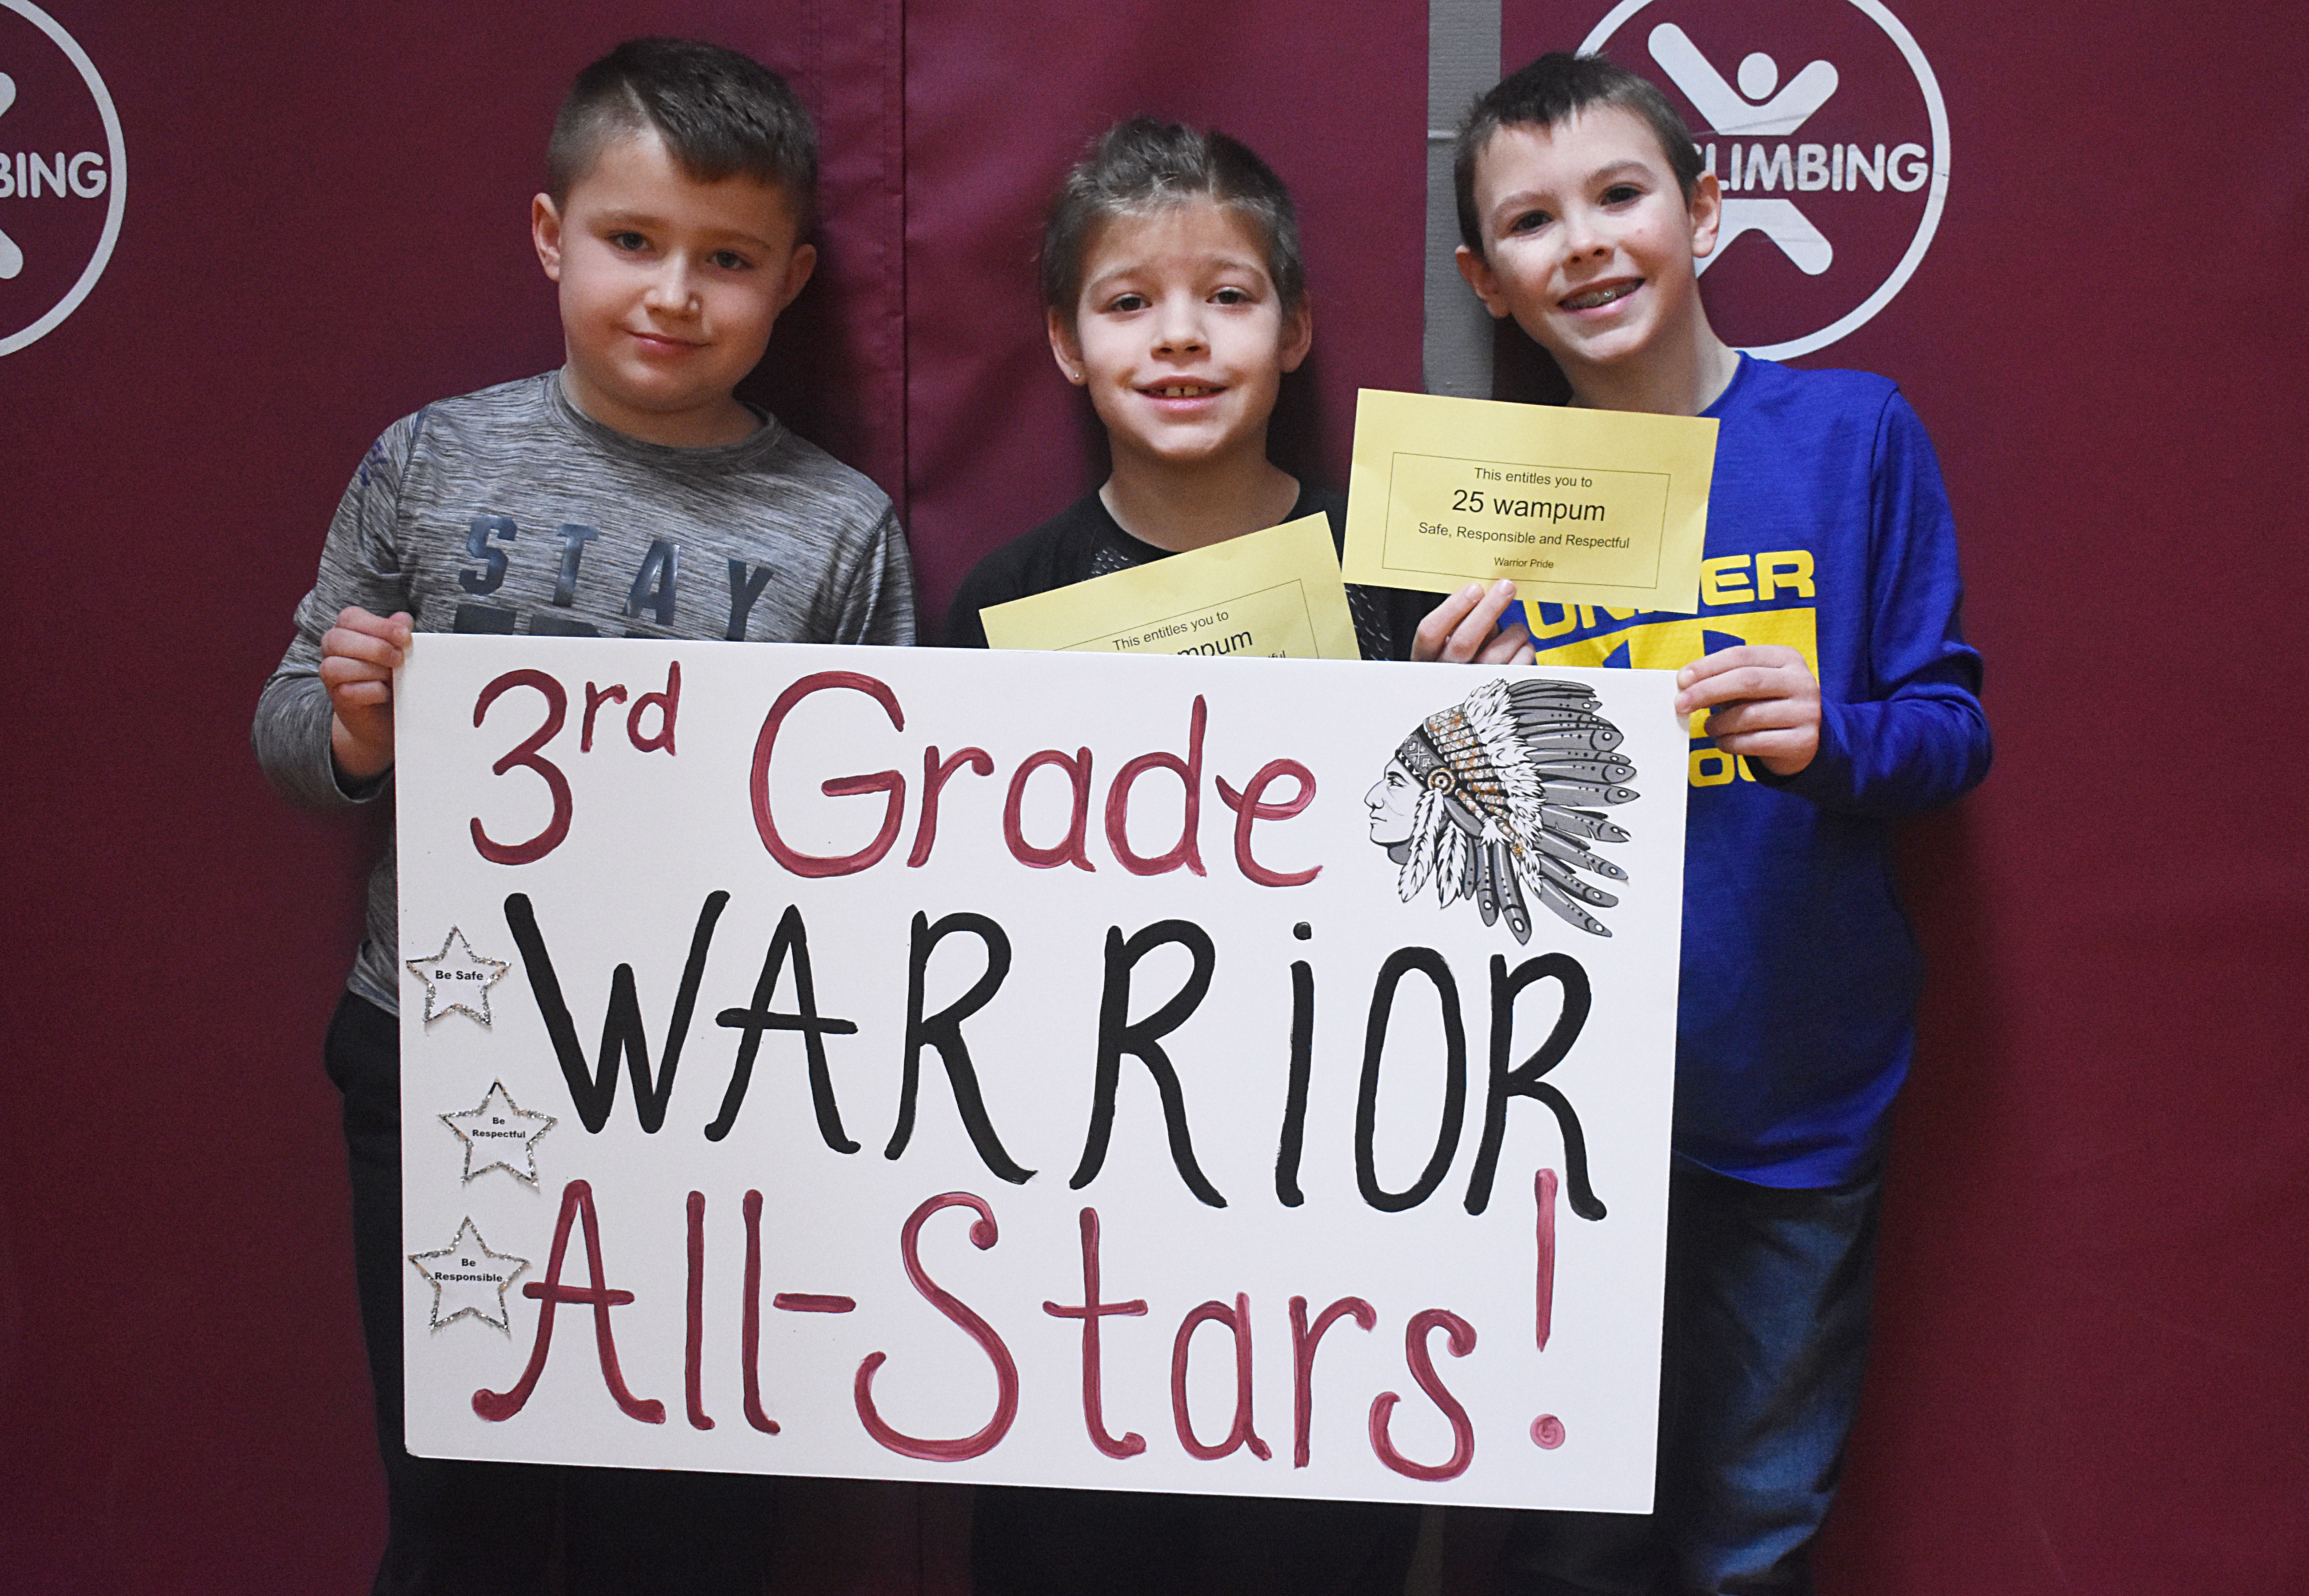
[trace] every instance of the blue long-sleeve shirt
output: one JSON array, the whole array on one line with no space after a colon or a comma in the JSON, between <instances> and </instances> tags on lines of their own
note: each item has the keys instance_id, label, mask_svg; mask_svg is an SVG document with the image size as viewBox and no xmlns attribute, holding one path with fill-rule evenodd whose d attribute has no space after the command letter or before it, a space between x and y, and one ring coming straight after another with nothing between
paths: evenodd
<instances>
[{"instance_id":1,"label":"blue long-sleeve shirt","mask_svg":"<svg viewBox=\"0 0 2309 1596\"><path fill-rule=\"evenodd\" d=\"M1954 529L1936 458L1920 421L1888 379L1853 371L1799 371L1743 357L1734 382L1708 412L1720 421L1699 617L1689 618L1533 606L1541 660L1675 669L1700 654L1741 642L1793 645L1811 661L1824 695L1820 751L1806 770L1786 781L1716 748L1696 719L1692 729L1674 1139L1678 1156L1734 1177L1780 1187L1836 1185L1875 1157L1884 1117L1909 1066L1920 961L1890 876L1890 821L1955 798L1982 780L1991 759L1978 654L1963 642Z\"/></svg>"}]
</instances>

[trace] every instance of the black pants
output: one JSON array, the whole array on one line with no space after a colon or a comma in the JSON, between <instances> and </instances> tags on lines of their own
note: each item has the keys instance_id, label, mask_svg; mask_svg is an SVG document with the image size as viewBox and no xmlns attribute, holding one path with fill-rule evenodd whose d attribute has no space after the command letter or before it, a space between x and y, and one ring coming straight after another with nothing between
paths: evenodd
<instances>
[{"instance_id":1,"label":"black pants","mask_svg":"<svg viewBox=\"0 0 2309 1596\"><path fill-rule=\"evenodd\" d=\"M972 1583L977 1596L1400 1596L1416 1540L1419 1510L1414 1505L1007 1488L981 1488L976 1496Z\"/></svg>"},{"instance_id":2,"label":"black pants","mask_svg":"<svg viewBox=\"0 0 2309 1596\"><path fill-rule=\"evenodd\" d=\"M566 1592L573 1596L640 1596L650 1592L758 1596L765 1587L775 1504L773 1481L754 1476L497 1463L412 1457L403 1445L402 1297L407 1264L402 1230L398 1022L376 1006L348 993L333 1019L326 1044L327 1070L341 1092L350 1171L356 1271L387 1487L389 1533L374 1588L378 1596Z\"/></svg>"}]
</instances>

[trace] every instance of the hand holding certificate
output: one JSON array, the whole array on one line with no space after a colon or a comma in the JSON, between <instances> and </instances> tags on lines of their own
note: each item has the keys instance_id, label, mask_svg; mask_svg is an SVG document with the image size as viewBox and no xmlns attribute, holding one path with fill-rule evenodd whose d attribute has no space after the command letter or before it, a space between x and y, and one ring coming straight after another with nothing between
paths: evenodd
<instances>
[{"instance_id":1,"label":"hand holding certificate","mask_svg":"<svg viewBox=\"0 0 2309 1596\"><path fill-rule=\"evenodd\" d=\"M1359 396L1349 498L1345 578L1361 583L1451 593L1468 582L1510 578L1523 599L1694 613L1717 424L1715 419L1524 404L1365 390Z\"/></svg>"},{"instance_id":2,"label":"hand holding certificate","mask_svg":"<svg viewBox=\"0 0 2309 1596\"><path fill-rule=\"evenodd\" d=\"M1319 513L1284 524L982 610L987 642L993 648L1158 654L1253 654L1267 657L1357 659L1359 651L1327 517Z\"/></svg>"}]
</instances>

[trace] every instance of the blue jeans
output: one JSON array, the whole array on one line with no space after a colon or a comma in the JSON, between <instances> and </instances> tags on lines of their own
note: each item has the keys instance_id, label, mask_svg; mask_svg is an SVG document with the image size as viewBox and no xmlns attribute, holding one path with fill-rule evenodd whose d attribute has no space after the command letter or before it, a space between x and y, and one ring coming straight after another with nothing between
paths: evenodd
<instances>
[{"instance_id":1,"label":"blue jeans","mask_svg":"<svg viewBox=\"0 0 2309 1596\"><path fill-rule=\"evenodd\" d=\"M1646 1596L1661 1588L1681 1596L1803 1596L1812 1590L1808 1551L1832 1498L1865 1367L1881 1185L1877 1169L1839 1187L1791 1190L1762 1186L1680 1165L1671 1176L1656 1501L1651 1515L1533 1512L1519 1517L1502 1554L1508 1596Z\"/></svg>"}]
</instances>

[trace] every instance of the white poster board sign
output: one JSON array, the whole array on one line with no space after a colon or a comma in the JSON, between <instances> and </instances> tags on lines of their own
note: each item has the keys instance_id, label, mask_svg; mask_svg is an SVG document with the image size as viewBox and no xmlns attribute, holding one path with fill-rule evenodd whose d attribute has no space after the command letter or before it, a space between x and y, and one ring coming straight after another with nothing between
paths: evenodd
<instances>
[{"instance_id":1,"label":"white poster board sign","mask_svg":"<svg viewBox=\"0 0 2309 1596\"><path fill-rule=\"evenodd\" d=\"M1666 673L423 635L397 686L408 1445L421 1455L629 1466L1639 1511L1651 1500L1687 742Z\"/></svg>"}]
</instances>

